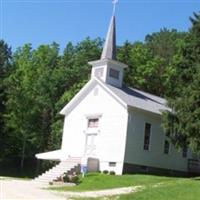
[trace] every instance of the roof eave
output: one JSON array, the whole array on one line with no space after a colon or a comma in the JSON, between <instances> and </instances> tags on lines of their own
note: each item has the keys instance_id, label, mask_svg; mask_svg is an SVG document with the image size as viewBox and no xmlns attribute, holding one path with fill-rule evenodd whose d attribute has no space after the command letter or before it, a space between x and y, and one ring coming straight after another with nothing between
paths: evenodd
<instances>
[{"instance_id":1,"label":"roof eave","mask_svg":"<svg viewBox=\"0 0 200 200\"><path fill-rule=\"evenodd\" d=\"M64 106L64 107L60 112L61 115L66 115L67 110L71 107L74 102L75 100L76 102L77 97L78 99L81 94L82 96L82 92L83 94L92 83L94 80L95 79L90 79L92 80L88 81L82 89L68 102L67 105Z\"/></svg>"},{"instance_id":2,"label":"roof eave","mask_svg":"<svg viewBox=\"0 0 200 200\"><path fill-rule=\"evenodd\" d=\"M95 67L96 66L104 65L110 63L116 65L120 65L120 67L126 68L129 66L121 62L114 60L106 58L104 59L93 61L88 62L88 64L89 64Z\"/></svg>"},{"instance_id":3,"label":"roof eave","mask_svg":"<svg viewBox=\"0 0 200 200\"><path fill-rule=\"evenodd\" d=\"M135 106L129 105L127 107L128 111L138 110L141 111L150 113L158 116L162 116L163 112L168 111L170 110L166 108L166 110L159 110L159 112L157 112L145 109L140 108Z\"/></svg>"}]
</instances>

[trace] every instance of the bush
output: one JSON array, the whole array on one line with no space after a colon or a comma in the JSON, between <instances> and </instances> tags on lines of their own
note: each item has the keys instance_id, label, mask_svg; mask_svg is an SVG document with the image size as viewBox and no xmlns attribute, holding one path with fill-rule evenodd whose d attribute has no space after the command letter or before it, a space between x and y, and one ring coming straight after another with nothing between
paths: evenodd
<instances>
[{"instance_id":1,"label":"bush","mask_svg":"<svg viewBox=\"0 0 200 200\"><path fill-rule=\"evenodd\" d=\"M63 181L66 182L78 184L80 181L79 176L75 175L71 175L65 174L63 178Z\"/></svg>"},{"instance_id":2,"label":"bush","mask_svg":"<svg viewBox=\"0 0 200 200\"><path fill-rule=\"evenodd\" d=\"M110 175L115 175L116 174L115 171L110 171Z\"/></svg>"},{"instance_id":3,"label":"bush","mask_svg":"<svg viewBox=\"0 0 200 200\"><path fill-rule=\"evenodd\" d=\"M73 183L78 184L80 182L79 177L80 176L72 176L70 182Z\"/></svg>"},{"instance_id":4,"label":"bush","mask_svg":"<svg viewBox=\"0 0 200 200\"><path fill-rule=\"evenodd\" d=\"M103 170L103 171L104 174L108 174L110 172L107 170Z\"/></svg>"},{"instance_id":5,"label":"bush","mask_svg":"<svg viewBox=\"0 0 200 200\"><path fill-rule=\"evenodd\" d=\"M58 182L62 182L63 180L63 178L64 177L60 176L58 177L52 181Z\"/></svg>"},{"instance_id":6,"label":"bush","mask_svg":"<svg viewBox=\"0 0 200 200\"><path fill-rule=\"evenodd\" d=\"M65 173L63 177L63 181L66 182L70 182L70 178L69 178L68 174Z\"/></svg>"}]
</instances>

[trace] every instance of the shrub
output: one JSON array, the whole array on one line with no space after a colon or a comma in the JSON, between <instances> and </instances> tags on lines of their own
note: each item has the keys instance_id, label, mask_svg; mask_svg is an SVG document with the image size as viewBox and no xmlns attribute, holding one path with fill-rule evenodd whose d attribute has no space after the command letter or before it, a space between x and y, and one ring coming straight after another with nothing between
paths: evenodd
<instances>
[{"instance_id":1,"label":"shrub","mask_svg":"<svg viewBox=\"0 0 200 200\"><path fill-rule=\"evenodd\" d=\"M115 175L116 174L115 171L110 171L110 175Z\"/></svg>"},{"instance_id":2,"label":"shrub","mask_svg":"<svg viewBox=\"0 0 200 200\"><path fill-rule=\"evenodd\" d=\"M65 174L63 177L63 181L66 182L78 184L80 181L79 176L75 175L71 175Z\"/></svg>"},{"instance_id":3,"label":"shrub","mask_svg":"<svg viewBox=\"0 0 200 200\"><path fill-rule=\"evenodd\" d=\"M70 182L73 183L78 184L80 182L79 177L80 176L72 176Z\"/></svg>"},{"instance_id":4,"label":"shrub","mask_svg":"<svg viewBox=\"0 0 200 200\"><path fill-rule=\"evenodd\" d=\"M108 174L110 172L107 170L103 170L103 171L104 174Z\"/></svg>"},{"instance_id":5,"label":"shrub","mask_svg":"<svg viewBox=\"0 0 200 200\"><path fill-rule=\"evenodd\" d=\"M63 177L61 176L60 176L55 179L53 180L56 182L62 182L63 181Z\"/></svg>"},{"instance_id":6,"label":"shrub","mask_svg":"<svg viewBox=\"0 0 200 200\"><path fill-rule=\"evenodd\" d=\"M69 178L68 174L65 173L63 177L63 181L66 182L70 182L70 178Z\"/></svg>"}]
</instances>

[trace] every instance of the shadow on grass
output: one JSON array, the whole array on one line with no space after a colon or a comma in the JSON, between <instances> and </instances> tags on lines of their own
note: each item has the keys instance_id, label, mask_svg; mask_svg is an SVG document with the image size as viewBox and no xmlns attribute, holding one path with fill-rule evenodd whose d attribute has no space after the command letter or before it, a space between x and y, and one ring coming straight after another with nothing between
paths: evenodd
<instances>
[{"instance_id":1,"label":"shadow on grass","mask_svg":"<svg viewBox=\"0 0 200 200\"><path fill-rule=\"evenodd\" d=\"M197 177L193 177L192 180L199 181L200 181L200 177L199 176Z\"/></svg>"}]
</instances>

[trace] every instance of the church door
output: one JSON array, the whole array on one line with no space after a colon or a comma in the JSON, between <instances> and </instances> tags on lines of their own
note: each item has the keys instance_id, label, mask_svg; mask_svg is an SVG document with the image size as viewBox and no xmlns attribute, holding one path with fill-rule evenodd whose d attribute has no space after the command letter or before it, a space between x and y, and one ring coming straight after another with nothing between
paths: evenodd
<instances>
[{"instance_id":1,"label":"church door","mask_svg":"<svg viewBox=\"0 0 200 200\"><path fill-rule=\"evenodd\" d=\"M96 146L95 144L96 134L87 134L86 137L85 153L86 156L95 156L96 152Z\"/></svg>"}]
</instances>

